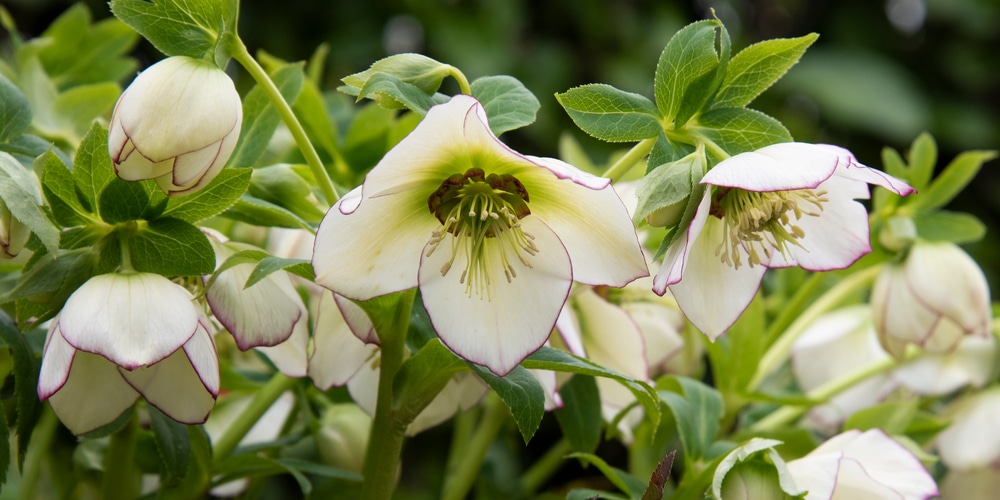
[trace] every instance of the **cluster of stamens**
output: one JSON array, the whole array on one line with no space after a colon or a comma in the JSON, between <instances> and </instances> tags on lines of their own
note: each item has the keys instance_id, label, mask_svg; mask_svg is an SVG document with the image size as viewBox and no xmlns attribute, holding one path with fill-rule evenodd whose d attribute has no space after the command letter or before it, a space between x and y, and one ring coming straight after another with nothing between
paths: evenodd
<instances>
[{"instance_id":1,"label":"cluster of stamens","mask_svg":"<svg viewBox=\"0 0 1000 500\"><path fill-rule=\"evenodd\" d=\"M712 209L712 214L720 218L725 224L723 241L714 252L721 260L737 269L742 265L740 250L741 246L747 253L750 267L762 263L761 253L769 261L774 251L788 259L789 244L805 249L798 240L805 236L805 232L794 222L805 216L818 217L823 209L823 203L827 202L826 191L809 189L767 192L755 192L734 188L719 192Z\"/></svg>"},{"instance_id":2,"label":"cluster of stamens","mask_svg":"<svg viewBox=\"0 0 1000 500\"><path fill-rule=\"evenodd\" d=\"M493 272L497 265L502 268L507 282L511 282L517 275L513 263L515 259L525 267L532 268L529 258L538 252L533 236L522 229L519 220L530 214L527 191L518 179L510 175L485 174L481 169L473 168L462 174L451 175L428 199L428 208L443 225L433 232L425 255L430 257L450 233L451 258L441 267L442 277L447 275L459 254L464 254L466 266L458 280L466 285L466 293L471 297L474 291L480 298L492 299ZM494 262L497 253L500 262Z\"/></svg>"}]
</instances>

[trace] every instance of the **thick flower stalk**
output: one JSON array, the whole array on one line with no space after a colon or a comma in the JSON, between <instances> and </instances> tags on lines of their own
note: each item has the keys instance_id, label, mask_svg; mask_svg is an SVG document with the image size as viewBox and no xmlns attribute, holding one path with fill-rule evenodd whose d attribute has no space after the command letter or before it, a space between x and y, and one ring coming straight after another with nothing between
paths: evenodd
<instances>
[{"instance_id":1,"label":"thick flower stalk","mask_svg":"<svg viewBox=\"0 0 1000 500\"><path fill-rule=\"evenodd\" d=\"M221 70L211 63L182 56L165 58L143 71L122 94L113 111L108 140L109 152L116 174L127 182L154 178L162 190L172 196L183 196L203 188L222 170L234 150L241 131L242 107L240 97L231 79Z\"/></svg>"},{"instance_id":2,"label":"thick flower stalk","mask_svg":"<svg viewBox=\"0 0 1000 500\"><path fill-rule=\"evenodd\" d=\"M835 146L799 143L781 143L737 155L722 161L704 175L701 181L707 188L690 225L667 250L662 268L654 280L654 291L663 294L669 286L688 319L713 341L733 324L753 298L767 269L797 266L813 271L826 271L847 268L870 250L868 214L864 206L855 200L870 198L868 184L878 185L904 196L915 192L910 186L884 173L859 164L849 151Z\"/></svg>"},{"instance_id":3,"label":"thick flower stalk","mask_svg":"<svg viewBox=\"0 0 1000 500\"><path fill-rule=\"evenodd\" d=\"M189 292L160 275L147 273L101 274L90 279L70 296L58 317L51 323L45 345L38 387L39 399L49 401L57 416L75 434L87 433L113 421L131 406L140 395L149 403L177 421L192 424L205 422L215 402L220 384L218 360L208 321L196 307Z\"/></svg>"},{"instance_id":4,"label":"thick flower stalk","mask_svg":"<svg viewBox=\"0 0 1000 500\"><path fill-rule=\"evenodd\" d=\"M971 257L954 244L945 242L929 242L918 240L912 246L902 264L888 264L877 279L872 292L872 303L879 340L888 352L898 358L902 356L907 344L918 344L930 353L945 353L953 350L967 334L988 338L992 320L989 289L983 272Z\"/></svg>"},{"instance_id":5,"label":"thick flower stalk","mask_svg":"<svg viewBox=\"0 0 1000 500\"><path fill-rule=\"evenodd\" d=\"M491 133L483 106L472 97L461 95L431 109L419 125L370 171L362 186L347 194L327 213L318 230L313 261L317 282L343 296L361 301L418 286L430 320L442 341L458 355L502 375L510 371L546 341L574 280L585 284L621 286L647 273L634 229L609 180L589 175L559 160L522 155L508 148Z\"/></svg>"},{"instance_id":6,"label":"thick flower stalk","mask_svg":"<svg viewBox=\"0 0 1000 500\"><path fill-rule=\"evenodd\" d=\"M805 500L847 500L863 498L894 498L904 500L923 500L937 496L938 490L934 480L918 459L904 447L879 429L873 429L868 431L850 430L831 438L802 458L788 462L787 468L799 490L808 490Z\"/></svg>"}]
</instances>

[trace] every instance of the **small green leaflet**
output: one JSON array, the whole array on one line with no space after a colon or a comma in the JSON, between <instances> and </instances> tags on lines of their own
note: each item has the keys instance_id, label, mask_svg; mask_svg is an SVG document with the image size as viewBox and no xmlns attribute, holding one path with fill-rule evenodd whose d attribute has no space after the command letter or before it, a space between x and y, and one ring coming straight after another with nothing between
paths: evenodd
<instances>
[{"instance_id":1,"label":"small green leaflet","mask_svg":"<svg viewBox=\"0 0 1000 500\"><path fill-rule=\"evenodd\" d=\"M170 56L181 55L196 58L201 58L214 53L217 41L226 28L235 30L236 1L230 0L111 0L111 9L113 14L147 39L161 52Z\"/></svg>"},{"instance_id":2,"label":"small green leaflet","mask_svg":"<svg viewBox=\"0 0 1000 500\"><path fill-rule=\"evenodd\" d=\"M610 142L632 142L654 137L661 132L661 117L656 105L644 96L620 90L606 84L592 84L572 88L561 94L556 94L557 99L580 129L596 138Z\"/></svg>"}]
</instances>

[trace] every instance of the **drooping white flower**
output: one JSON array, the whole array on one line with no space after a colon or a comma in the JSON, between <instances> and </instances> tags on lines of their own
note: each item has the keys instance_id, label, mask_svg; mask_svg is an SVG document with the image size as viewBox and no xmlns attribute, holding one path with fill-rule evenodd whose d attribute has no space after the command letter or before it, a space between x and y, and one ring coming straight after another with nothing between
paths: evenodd
<instances>
[{"instance_id":1,"label":"drooping white flower","mask_svg":"<svg viewBox=\"0 0 1000 500\"><path fill-rule=\"evenodd\" d=\"M917 240L912 246L902 264L887 264L877 279L872 291L872 305L874 309L876 329L883 347L897 358L902 356L907 344L914 343L933 353L944 353L953 350L965 335L988 336L992 320L989 289L984 275L977 263L956 245L946 242L930 242Z\"/></svg>"},{"instance_id":2,"label":"drooping white flower","mask_svg":"<svg viewBox=\"0 0 1000 500\"><path fill-rule=\"evenodd\" d=\"M459 356L505 375L545 342L573 282L619 286L647 273L632 224L609 180L590 175L558 160L521 155L505 146L490 131L483 106L472 97L460 95L429 110L423 121L370 171L363 185L343 197L326 215L318 230L313 260L317 283L353 300L365 300L418 286L431 321L441 340Z\"/></svg>"},{"instance_id":3,"label":"drooping white flower","mask_svg":"<svg viewBox=\"0 0 1000 500\"><path fill-rule=\"evenodd\" d=\"M667 250L662 268L654 280L654 291L661 294L669 287L689 320L713 341L733 324L755 295L766 269L796 266L815 272L847 268L870 250L868 215L864 206L855 200L869 198L868 184L880 185L901 195L909 195L914 190L897 179L858 163L849 151L835 146L798 143L782 143L739 154L723 161L707 172L701 181L707 188L690 225Z\"/></svg>"},{"instance_id":4,"label":"drooping white flower","mask_svg":"<svg viewBox=\"0 0 1000 500\"><path fill-rule=\"evenodd\" d=\"M219 68L208 62L182 56L174 56L162 60L143 71L121 95L113 112L109 130L109 151L117 176L128 181L155 179L160 188L172 196L182 196L197 191L209 183L223 168L234 150L241 131L242 107L240 97L231 79Z\"/></svg>"},{"instance_id":5,"label":"drooping white flower","mask_svg":"<svg viewBox=\"0 0 1000 500\"><path fill-rule=\"evenodd\" d=\"M75 434L87 433L113 421L133 404L140 395L149 403L177 421L191 424L204 422L213 406L220 387L218 360L208 321L195 307L188 291L159 275L144 273L102 275L92 278L72 295L57 318L50 324L39 378L38 395L41 400L48 400L60 420Z\"/></svg>"},{"instance_id":6,"label":"drooping white flower","mask_svg":"<svg viewBox=\"0 0 1000 500\"><path fill-rule=\"evenodd\" d=\"M802 458L788 462L786 466L798 489L809 490L805 500L843 500L891 498L905 500L923 500L934 497L939 493L934 480L921 463L911 452L878 428L867 431L850 430L833 437Z\"/></svg>"},{"instance_id":7,"label":"drooping white flower","mask_svg":"<svg viewBox=\"0 0 1000 500\"><path fill-rule=\"evenodd\" d=\"M950 425L935 438L935 444L943 462L951 469L970 470L988 467L997 464L1000 458L1000 387L993 388L964 396L955 401L942 412L942 416L951 419Z\"/></svg>"}]
</instances>

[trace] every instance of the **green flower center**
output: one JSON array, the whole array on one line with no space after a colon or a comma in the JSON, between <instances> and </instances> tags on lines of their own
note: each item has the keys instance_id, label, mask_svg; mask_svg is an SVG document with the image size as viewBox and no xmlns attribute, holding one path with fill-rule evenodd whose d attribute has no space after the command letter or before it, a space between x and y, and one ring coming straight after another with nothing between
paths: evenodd
<instances>
[{"instance_id":1,"label":"green flower center","mask_svg":"<svg viewBox=\"0 0 1000 500\"><path fill-rule=\"evenodd\" d=\"M442 277L447 275L459 253L465 255L467 264L458 281L466 285L466 293L471 297L474 291L480 298L492 299L493 273L499 264L509 284L517 275L512 263L515 259L528 268L532 267L528 258L538 252L533 236L522 229L519 220L530 214L528 192L520 181L512 175L485 174L482 169L472 168L461 174L451 175L428 199L428 208L443 225L432 233L426 256L432 255L449 233L455 237L451 239L451 257L441 268ZM488 245L497 245L500 262L494 262L494 253L488 251Z\"/></svg>"},{"instance_id":2,"label":"green flower center","mask_svg":"<svg viewBox=\"0 0 1000 500\"><path fill-rule=\"evenodd\" d=\"M738 269L742 264L739 248L743 247L747 251L750 267L762 263L761 254L767 259L771 258L772 252L777 252L787 259L790 244L804 249L799 241L806 233L794 222L805 216L818 217L823 209L823 203L827 202L826 191L809 189L767 192L756 192L733 188L721 191L717 197L711 213L722 220L725 225L723 241L715 250L715 255L720 257L722 261ZM789 216L794 214L794 220Z\"/></svg>"}]
</instances>

